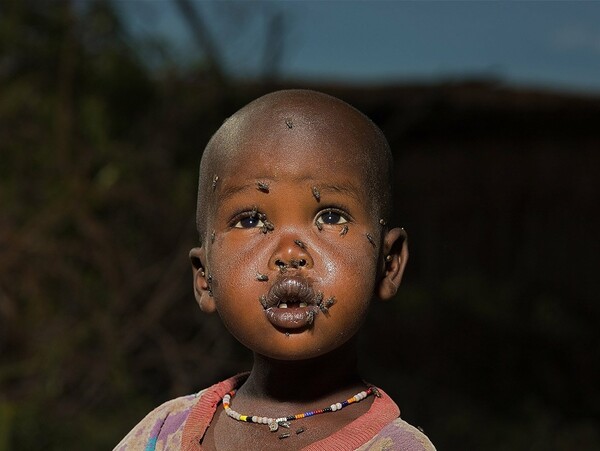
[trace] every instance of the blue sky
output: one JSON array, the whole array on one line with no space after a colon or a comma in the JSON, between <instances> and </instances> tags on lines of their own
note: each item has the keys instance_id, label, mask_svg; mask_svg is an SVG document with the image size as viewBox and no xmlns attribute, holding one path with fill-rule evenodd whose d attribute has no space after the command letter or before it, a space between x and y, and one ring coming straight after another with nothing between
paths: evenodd
<instances>
[{"instance_id":1,"label":"blue sky","mask_svg":"<svg viewBox=\"0 0 600 451\"><path fill-rule=\"evenodd\" d=\"M494 77L510 84L600 93L600 2L555 1L551 2L469 2L333 1L299 1L215 1L193 2L207 24L230 73L243 79L263 74L267 23L276 13L282 17L284 28L279 74L285 78L363 83L424 82L485 76ZM172 49L171 58L179 64L188 65L198 61L202 55L173 2L165 0L121 0L116 3L132 33L138 36L155 36L167 42Z\"/></svg>"}]
</instances>

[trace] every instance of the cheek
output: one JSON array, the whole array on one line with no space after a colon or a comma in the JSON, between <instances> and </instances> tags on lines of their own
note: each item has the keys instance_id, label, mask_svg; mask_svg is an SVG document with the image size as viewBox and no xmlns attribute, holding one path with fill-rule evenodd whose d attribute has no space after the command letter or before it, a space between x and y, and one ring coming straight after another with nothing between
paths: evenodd
<instances>
[{"instance_id":1,"label":"cheek","mask_svg":"<svg viewBox=\"0 0 600 451\"><path fill-rule=\"evenodd\" d=\"M253 287L258 288L262 284L255 279L258 272L264 273L268 259L265 247L261 240L264 236L257 236L250 240L236 239L235 237L227 236L221 237L217 236L207 255L211 273L217 282L223 281L223 284L219 284L214 288L242 288L249 289Z\"/></svg>"},{"instance_id":2,"label":"cheek","mask_svg":"<svg viewBox=\"0 0 600 451\"><path fill-rule=\"evenodd\" d=\"M213 280L213 294L218 311L225 325L232 334L242 341L239 334L256 327L257 318L264 319L264 313L259 300L260 296L267 293L270 281L263 282L256 279L257 273L265 273L266 265L260 265L265 260L264 251L265 246L254 243L249 244L240 240L234 240L229 237L223 238L217 237L207 254L209 270Z\"/></svg>"},{"instance_id":3,"label":"cheek","mask_svg":"<svg viewBox=\"0 0 600 451\"><path fill-rule=\"evenodd\" d=\"M377 252L365 237L364 244L355 239L350 240L345 237L339 237L338 239L327 242L317 251L320 263L323 267L322 280L325 285L335 284L337 289L343 289L350 292L363 293L372 291L376 275Z\"/></svg>"},{"instance_id":4,"label":"cheek","mask_svg":"<svg viewBox=\"0 0 600 451\"><path fill-rule=\"evenodd\" d=\"M364 319L374 293L376 274L376 252L365 238L366 245L354 241L345 243L341 242L334 243L323 250L320 256L324 269L321 281L323 285L326 297L335 296L336 303L331 309L327 321L317 321L317 327L320 325L328 328L333 324L337 325L327 332L337 334L331 337L338 344L346 340L358 330Z\"/></svg>"}]
</instances>

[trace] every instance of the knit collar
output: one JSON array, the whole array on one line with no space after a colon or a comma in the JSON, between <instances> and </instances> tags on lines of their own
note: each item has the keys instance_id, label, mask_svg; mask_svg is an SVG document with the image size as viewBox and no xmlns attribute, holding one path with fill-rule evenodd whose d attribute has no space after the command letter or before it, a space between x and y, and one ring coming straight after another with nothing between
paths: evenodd
<instances>
[{"instance_id":1,"label":"knit collar","mask_svg":"<svg viewBox=\"0 0 600 451\"><path fill-rule=\"evenodd\" d=\"M355 450L373 438L381 429L392 421L399 417L400 412L398 407L395 403L383 390L379 389L381 396L375 398L369 410L361 416L333 434L302 449L306 451L324 451L333 449L340 450ZM198 394L199 400L192 408L183 428L182 442L182 449L190 451L203 449L200 444L209 426L224 395L230 391L241 386L250 373L241 373L207 388Z\"/></svg>"}]
</instances>

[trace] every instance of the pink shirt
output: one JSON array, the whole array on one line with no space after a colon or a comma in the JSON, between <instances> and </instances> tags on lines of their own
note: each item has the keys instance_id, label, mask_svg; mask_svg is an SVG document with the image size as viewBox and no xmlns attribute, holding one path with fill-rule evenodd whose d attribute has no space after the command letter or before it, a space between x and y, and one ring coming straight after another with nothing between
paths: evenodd
<instances>
[{"instance_id":1,"label":"pink shirt","mask_svg":"<svg viewBox=\"0 0 600 451\"><path fill-rule=\"evenodd\" d=\"M201 441L224 395L242 384L247 377L247 373L238 375L216 384L194 395L185 396L166 402L147 415L116 447L115 451L124 451L141 450L145 451L176 450L197 451L202 449ZM375 398L370 408L366 413L333 434L304 448L305 451L345 450L376 450L435 451L435 448L424 434L401 419L399 408L389 396L380 389L381 397Z\"/></svg>"}]
</instances>

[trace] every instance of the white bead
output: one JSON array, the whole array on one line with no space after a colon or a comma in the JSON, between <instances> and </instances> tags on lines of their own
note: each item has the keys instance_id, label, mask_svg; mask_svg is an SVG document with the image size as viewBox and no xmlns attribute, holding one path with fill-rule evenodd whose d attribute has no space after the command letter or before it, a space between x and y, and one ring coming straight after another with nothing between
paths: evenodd
<instances>
[{"instance_id":1,"label":"white bead","mask_svg":"<svg viewBox=\"0 0 600 451\"><path fill-rule=\"evenodd\" d=\"M273 418L265 417L255 416L247 417L247 421L250 421L254 423L268 424L272 431L276 431L281 426L289 427L290 423L286 421L286 417ZM232 397L229 393L222 397L223 404L227 404L224 408L227 415L239 421L243 415L235 411L229 406ZM348 400L348 403L358 402L368 397L367 391L361 391ZM339 402L331 405L329 409L333 412L343 409L343 403Z\"/></svg>"}]
</instances>

